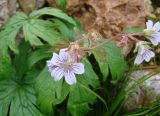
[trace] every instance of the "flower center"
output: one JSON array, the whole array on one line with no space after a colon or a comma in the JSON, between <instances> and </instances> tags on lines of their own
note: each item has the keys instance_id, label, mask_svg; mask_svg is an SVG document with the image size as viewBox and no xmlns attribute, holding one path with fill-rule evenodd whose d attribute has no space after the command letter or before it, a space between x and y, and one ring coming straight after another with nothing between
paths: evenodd
<instances>
[{"instance_id":1,"label":"flower center","mask_svg":"<svg viewBox=\"0 0 160 116\"><path fill-rule=\"evenodd\" d=\"M70 67L72 63L72 62L68 60L64 62L61 66L66 69Z\"/></svg>"},{"instance_id":2,"label":"flower center","mask_svg":"<svg viewBox=\"0 0 160 116\"><path fill-rule=\"evenodd\" d=\"M146 36L150 36L156 31L152 30L144 30L144 33Z\"/></svg>"}]
</instances>

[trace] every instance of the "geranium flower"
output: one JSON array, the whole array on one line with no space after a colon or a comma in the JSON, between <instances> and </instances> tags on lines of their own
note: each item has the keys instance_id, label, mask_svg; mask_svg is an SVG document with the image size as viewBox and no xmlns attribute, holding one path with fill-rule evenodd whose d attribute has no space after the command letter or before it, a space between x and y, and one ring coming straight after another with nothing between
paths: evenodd
<instances>
[{"instance_id":1,"label":"geranium flower","mask_svg":"<svg viewBox=\"0 0 160 116\"><path fill-rule=\"evenodd\" d=\"M149 19L146 23L146 25L147 29L144 30L146 37L147 38L151 41L153 45L158 45L158 44L160 41L160 31L159 33L160 29L160 23L158 22L153 25L153 22L150 20Z\"/></svg>"},{"instance_id":2,"label":"geranium flower","mask_svg":"<svg viewBox=\"0 0 160 116\"><path fill-rule=\"evenodd\" d=\"M47 65L49 69L50 73L51 71L51 77L52 75L57 82L59 80L64 76L66 82L71 85L76 83L77 82L76 79L75 74L83 74L84 72L84 65L81 63L76 63L78 62L74 59L76 58L71 56L73 55L68 54L70 53L65 50L67 49L61 49L59 53L59 56L57 53L53 53L53 56L51 60L47 61Z\"/></svg>"},{"instance_id":3,"label":"geranium flower","mask_svg":"<svg viewBox=\"0 0 160 116\"><path fill-rule=\"evenodd\" d=\"M149 62L151 58L153 58L155 55L156 54L152 51L148 49L146 49L148 48L143 45L140 45L138 49L138 53L135 60L134 64L138 64L137 65L141 64L144 60L147 62Z\"/></svg>"}]
</instances>

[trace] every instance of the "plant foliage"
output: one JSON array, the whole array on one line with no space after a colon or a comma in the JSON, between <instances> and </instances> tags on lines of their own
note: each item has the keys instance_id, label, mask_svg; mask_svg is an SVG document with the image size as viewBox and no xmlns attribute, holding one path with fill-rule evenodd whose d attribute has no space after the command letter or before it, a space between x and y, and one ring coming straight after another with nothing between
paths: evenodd
<instances>
[{"instance_id":1,"label":"plant foliage","mask_svg":"<svg viewBox=\"0 0 160 116\"><path fill-rule=\"evenodd\" d=\"M100 68L103 75L104 80L108 76L109 72L110 71L112 75L112 82L116 82L121 76L122 78L123 72L124 74L125 65L126 65L124 60L119 49L118 49L114 43L108 43L107 42L107 40L102 40L98 43L100 44L104 44L102 42L106 41L105 42L107 43L105 46L99 48L94 50L93 53L98 63Z\"/></svg>"},{"instance_id":2,"label":"plant foliage","mask_svg":"<svg viewBox=\"0 0 160 116\"><path fill-rule=\"evenodd\" d=\"M11 18L6 23L0 30L0 102L0 116L42 116L63 115L84 116L94 112L98 106L100 114L108 116L113 115L118 116L121 109L120 103L123 103L126 94L129 94L129 90L126 90L126 86L128 82L127 77L124 73L126 67L126 63L121 53L120 49L116 47L116 44L106 39L101 39L96 42L97 46L92 48L81 61L84 65L85 70L84 74L76 76L77 82L76 84L70 86L62 79L59 81L55 81L48 70L46 65L46 61L51 58L53 53L62 48L64 48L78 39L84 37L83 34L74 36L75 30L82 31L82 30L76 21L70 17L64 12L66 8L66 0L56 0L57 5L62 10L47 7L32 12L31 14L27 15L22 12L18 12ZM152 115L156 114L160 112L157 108L158 104L156 104L152 107L148 107L136 112L127 113L127 115L138 114L142 113L144 115L147 110ZM134 83L130 89L132 90L149 78L148 76L147 76ZM142 29L136 28L134 29L128 29L124 30L124 33L142 32ZM83 47L85 45L91 45L87 40L86 43L81 42L79 47ZM121 85L119 85L119 80L125 82ZM118 92L114 92L117 90L116 85L118 86ZM113 94L108 93L113 90ZM156 73L150 74L151 75L158 74ZM91 56L95 58L90 59Z\"/></svg>"}]
</instances>

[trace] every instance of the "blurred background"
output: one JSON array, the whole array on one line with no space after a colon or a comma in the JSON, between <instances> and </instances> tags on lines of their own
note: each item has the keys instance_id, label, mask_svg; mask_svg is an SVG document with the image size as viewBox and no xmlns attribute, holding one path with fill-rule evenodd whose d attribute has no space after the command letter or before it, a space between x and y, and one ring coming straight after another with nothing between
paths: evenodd
<instances>
[{"instance_id":1,"label":"blurred background","mask_svg":"<svg viewBox=\"0 0 160 116\"><path fill-rule=\"evenodd\" d=\"M66 0L67 4L66 7L65 12L70 15L74 17L76 19L81 23L85 30L92 29L94 29L99 32L105 37L110 37L110 36L122 31L122 29L130 27L143 26L144 28L145 24L145 18L149 18L153 20L159 20L160 18L160 0ZM66 3L60 3L64 1L65 0L0 0L0 21L1 25L10 17L15 14L16 11L22 11L28 14L34 10L49 6L52 7L65 8L61 5L65 5Z\"/></svg>"}]
</instances>

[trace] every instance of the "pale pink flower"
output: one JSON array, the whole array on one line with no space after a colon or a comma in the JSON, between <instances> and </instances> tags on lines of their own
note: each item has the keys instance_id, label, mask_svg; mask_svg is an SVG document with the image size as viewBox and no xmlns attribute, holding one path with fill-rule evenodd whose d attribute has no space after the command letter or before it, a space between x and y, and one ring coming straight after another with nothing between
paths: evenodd
<instances>
[{"instance_id":1,"label":"pale pink flower","mask_svg":"<svg viewBox=\"0 0 160 116\"><path fill-rule=\"evenodd\" d=\"M151 41L153 45L158 45L158 44L160 41L160 31L159 33L160 29L160 23L158 22L156 22L153 26L153 22L150 20L149 19L146 23L146 27L148 27L144 30L146 37L147 38Z\"/></svg>"},{"instance_id":2,"label":"pale pink flower","mask_svg":"<svg viewBox=\"0 0 160 116\"><path fill-rule=\"evenodd\" d=\"M134 64L140 65L138 64L140 64L145 60L147 62L149 62L151 59L152 58L155 56L155 53L152 51L148 49L143 45L140 45L138 49L138 53L134 62Z\"/></svg>"},{"instance_id":3,"label":"pale pink flower","mask_svg":"<svg viewBox=\"0 0 160 116\"><path fill-rule=\"evenodd\" d=\"M76 62L74 57L71 56L73 55L68 54L70 53L65 50L66 49L61 49L59 53L60 54L54 53L53 52L53 56L52 59L47 61L47 65L49 69L50 73L51 71L51 77L52 75L57 82L59 80L64 76L66 82L71 85L76 83L77 82L76 79L75 74L83 74L84 72L84 64Z\"/></svg>"}]
</instances>

